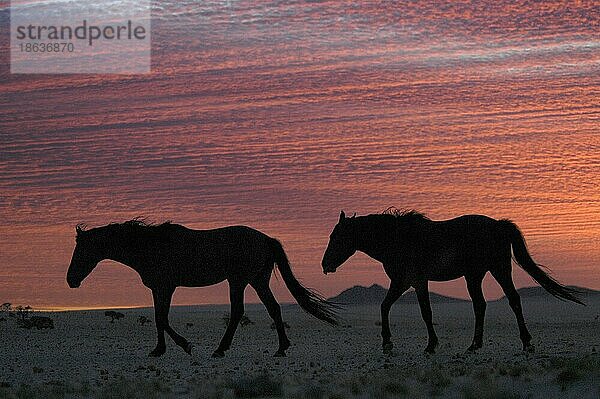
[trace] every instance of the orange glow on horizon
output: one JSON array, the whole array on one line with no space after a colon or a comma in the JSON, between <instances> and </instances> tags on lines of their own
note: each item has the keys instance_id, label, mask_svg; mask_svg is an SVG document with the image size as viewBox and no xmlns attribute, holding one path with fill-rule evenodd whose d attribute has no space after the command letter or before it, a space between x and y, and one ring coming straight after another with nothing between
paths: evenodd
<instances>
[{"instance_id":1,"label":"orange glow on horizon","mask_svg":"<svg viewBox=\"0 0 600 399\"><path fill-rule=\"evenodd\" d=\"M341 2L264 4L254 1L225 5L202 3L187 14L180 3L167 2L153 15L153 72L146 75L10 75L7 49L1 49L0 190L0 300L43 308L80 309L151 305L151 295L131 269L104 261L77 291L69 289L64 278L74 245L74 226L82 221L94 227L143 215L154 221L172 220L196 229L236 224L247 224L283 241L298 278L330 297L353 285L389 284L380 266L362 255L355 256L334 275L323 276L319 263L340 209L361 214L380 212L390 206L419 209L435 220L473 212L514 220L523 231L535 260L548 266L562 283L600 289L600 103L600 46L596 29L600 9L591 5L552 1L536 4L501 0L476 10L458 2L370 3L348 8ZM228 303L227 290L220 286L177 290L175 304ZM463 280L431 285L440 294L467 297ZM514 273L517 286L533 286L533 281L515 266ZM273 279L277 299L292 301L285 287ZM486 280L486 296L496 298L502 294L494 282ZM250 288L246 298L256 300Z\"/></svg>"}]
</instances>

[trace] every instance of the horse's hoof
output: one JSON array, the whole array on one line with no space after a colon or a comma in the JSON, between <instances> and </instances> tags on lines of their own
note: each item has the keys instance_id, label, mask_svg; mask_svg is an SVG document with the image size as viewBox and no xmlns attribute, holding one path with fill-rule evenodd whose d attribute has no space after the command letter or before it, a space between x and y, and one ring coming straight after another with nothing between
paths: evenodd
<instances>
[{"instance_id":1,"label":"horse's hoof","mask_svg":"<svg viewBox=\"0 0 600 399\"><path fill-rule=\"evenodd\" d=\"M391 353L394 346L392 342L388 342L383 344L383 353L385 354L389 354Z\"/></svg>"},{"instance_id":2,"label":"horse's hoof","mask_svg":"<svg viewBox=\"0 0 600 399\"><path fill-rule=\"evenodd\" d=\"M285 351L282 350L278 350L274 355L274 357L286 357L286 355Z\"/></svg>"},{"instance_id":3,"label":"horse's hoof","mask_svg":"<svg viewBox=\"0 0 600 399\"><path fill-rule=\"evenodd\" d=\"M162 356L165 352L167 350L161 349L154 349L154 350L150 352L148 356L151 357L158 357Z\"/></svg>"},{"instance_id":4,"label":"horse's hoof","mask_svg":"<svg viewBox=\"0 0 600 399\"><path fill-rule=\"evenodd\" d=\"M523 349L524 352L529 353L533 353L535 352L535 348L533 344L527 343L528 344L524 344Z\"/></svg>"},{"instance_id":5,"label":"horse's hoof","mask_svg":"<svg viewBox=\"0 0 600 399\"><path fill-rule=\"evenodd\" d=\"M183 348L185 352L189 354L190 356L193 348L193 345L190 343L189 343L184 347L186 348Z\"/></svg>"},{"instance_id":6,"label":"horse's hoof","mask_svg":"<svg viewBox=\"0 0 600 399\"><path fill-rule=\"evenodd\" d=\"M475 353L479 348L480 350L481 346L472 345L468 347L466 351L468 353Z\"/></svg>"},{"instance_id":7,"label":"horse's hoof","mask_svg":"<svg viewBox=\"0 0 600 399\"><path fill-rule=\"evenodd\" d=\"M427 346L425 350L423 351L427 354L434 354L435 352L435 346Z\"/></svg>"},{"instance_id":8,"label":"horse's hoof","mask_svg":"<svg viewBox=\"0 0 600 399\"><path fill-rule=\"evenodd\" d=\"M223 358L225 356L224 351L217 350L213 352L212 357L213 358Z\"/></svg>"}]
</instances>

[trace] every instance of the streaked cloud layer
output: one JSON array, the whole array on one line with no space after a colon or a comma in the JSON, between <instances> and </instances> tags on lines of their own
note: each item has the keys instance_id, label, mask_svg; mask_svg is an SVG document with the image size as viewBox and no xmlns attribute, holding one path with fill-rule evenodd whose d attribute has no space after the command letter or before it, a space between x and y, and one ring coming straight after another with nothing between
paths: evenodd
<instances>
[{"instance_id":1,"label":"streaked cloud layer","mask_svg":"<svg viewBox=\"0 0 600 399\"><path fill-rule=\"evenodd\" d=\"M0 145L0 293L12 302L51 306L137 305L151 302L135 273L107 261L79 290L68 290L64 278L74 243L74 224L81 222L97 225L143 215L158 221L169 219L201 229L230 224L249 224L282 240L301 279L329 294L356 283L386 282L380 267L361 255L333 276L322 277L319 262L340 208L360 214L378 212L390 206L417 208L438 219L470 212L514 219L524 230L534 255L564 282L600 289L600 155L600 9L592 2L477 1L473 2L395 2L281 1L277 2L163 1L155 6L153 25L153 74L120 77L93 75L37 76L9 75L7 48L2 46ZM175 297L179 303L225 302L225 291L218 287L183 291ZM439 291L465 297L462 281L433 286ZM0 12L1 37L8 37L8 13L5 7ZM520 286L532 281L515 270ZM493 297L500 292L492 282L486 292ZM277 288L279 298L290 298L283 287Z\"/></svg>"}]
</instances>

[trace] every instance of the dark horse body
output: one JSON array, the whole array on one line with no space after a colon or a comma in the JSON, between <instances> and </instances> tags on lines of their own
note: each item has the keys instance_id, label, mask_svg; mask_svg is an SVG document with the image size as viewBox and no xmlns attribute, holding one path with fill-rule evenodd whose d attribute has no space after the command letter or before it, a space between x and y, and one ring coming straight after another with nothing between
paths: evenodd
<instances>
[{"instance_id":1,"label":"dark horse body","mask_svg":"<svg viewBox=\"0 0 600 399\"><path fill-rule=\"evenodd\" d=\"M581 303L573 294L573 290L561 285L545 273L533 260L527 250L523 236L515 224L508 220L497 220L481 215L467 215L444 221L433 221L415 211L389 211L384 213L358 217L346 218L343 212L331 235L322 263L324 273L333 272L356 251L361 251L383 264L384 270L391 280L390 288L381 306L383 349L387 352L393 348L389 324L389 312L393 303L411 286L415 289L423 318L427 326L429 338L426 352L433 353L439 341L433 327L428 288L428 281L446 281L465 276L469 294L472 299L475 316L475 332L470 351L482 347L483 327L486 304L482 291L481 284L486 273L490 272L502 288L516 317L524 350L532 351L531 336L526 327L522 312L520 299L512 280L511 248L517 263L545 289L559 298Z\"/></svg>"},{"instance_id":2,"label":"dark horse body","mask_svg":"<svg viewBox=\"0 0 600 399\"><path fill-rule=\"evenodd\" d=\"M101 260L110 259L124 264L134 269L140 276L144 285L152 290L158 339L157 346L149 355L160 356L166 351L164 331L186 352L191 353L191 344L169 326L168 315L172 296L177 286L197 287L213 285L228 279L231 305L231 315L225 334L212 357L222 357L231 344L236 328L244 313L244 291L247 285L252 285L275 323L279 339L279 347L275 355L285 357L285 350L290 346L283 323L280 308L269 287L270 277L276 263L287 287L303 309L325 322L336 324L332 306L312 291L303 287L293 275L286 254L278 241L254 229L243 226L234 226L210 230L192 230L180 225L168 223L157 225L149 225L137 220L125 222L87 230L77 227L76 246L67 275L67 281L70 287L77 288Z\"/></svg>"}]
</instances>

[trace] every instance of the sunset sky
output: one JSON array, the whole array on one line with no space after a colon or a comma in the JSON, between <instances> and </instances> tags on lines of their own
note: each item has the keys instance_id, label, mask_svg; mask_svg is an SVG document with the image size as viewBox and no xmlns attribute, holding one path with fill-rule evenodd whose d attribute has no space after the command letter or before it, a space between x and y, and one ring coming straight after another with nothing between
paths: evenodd
<instances>
[{"instance_id":1,"label":"sunset sky","mask_svg":"<svg viewBox=\"0 0 600 399\"><path fill-rule=\"evenodd\" d=\"M600 289L600 7L592 2L469 1L360 2L332 1L154 1L152 25L152 73L140 75L10 75L8 1L0 0L0 301L43 307L89 307L151 305L151 296L134 271L112 262L103 262L78 290L69 289L64 278L75 243L75 224L97 226L143 216L154 222L169 220L199 229L236 224L249 225L283 241L298 278L329 296L355 284L389 283L380 265L360 254L332 275L324 276L319 263L340 210L361 214L381 212L390 206L417 209L438 220L472 212L512 219L521 227L535 259L548 266L560 282ZM177 290L174 301L179 304L228 303L227 290L220 286ZM429 285L433 291L466 298L464 280ZM276 297L283 302L292 300L281 280L272 280ZM488 278L484 287L487 298L501 296L497 284ZM515 267L516 286L534 285L531 279ZM247 299L255 301L254 291L247 290Z\"/></svg>"}]
</instances>

